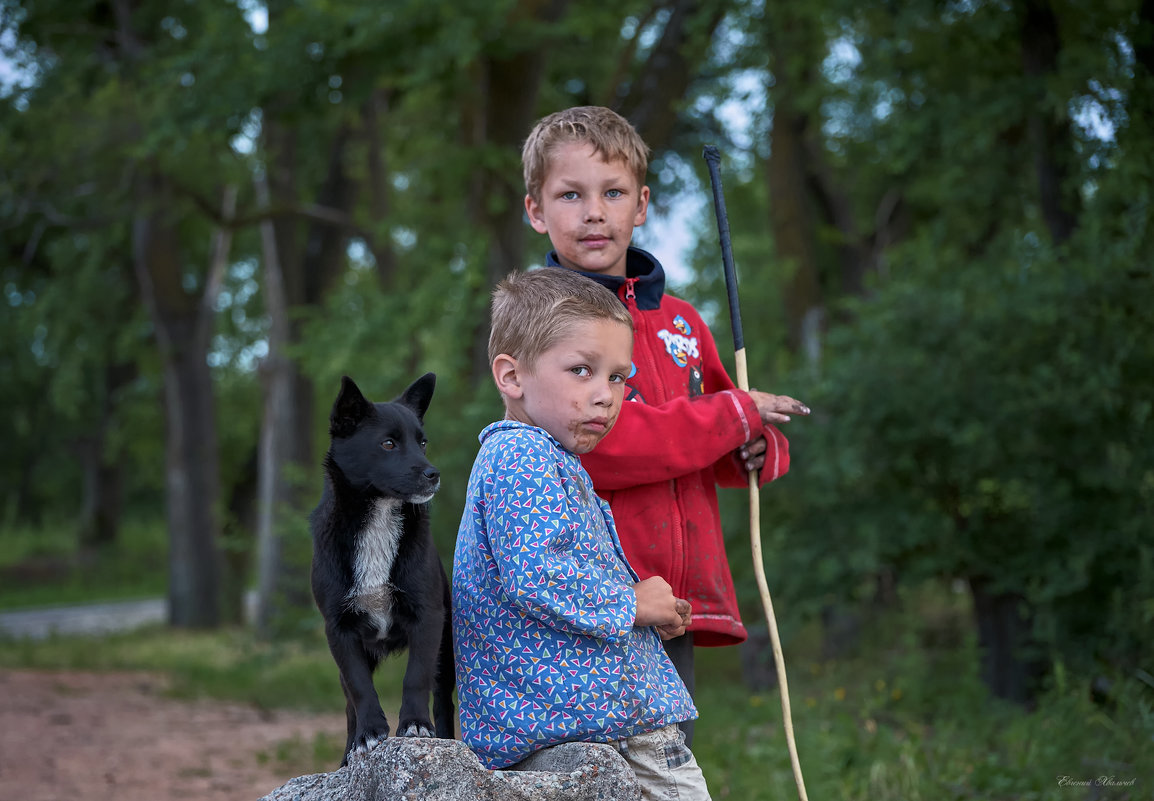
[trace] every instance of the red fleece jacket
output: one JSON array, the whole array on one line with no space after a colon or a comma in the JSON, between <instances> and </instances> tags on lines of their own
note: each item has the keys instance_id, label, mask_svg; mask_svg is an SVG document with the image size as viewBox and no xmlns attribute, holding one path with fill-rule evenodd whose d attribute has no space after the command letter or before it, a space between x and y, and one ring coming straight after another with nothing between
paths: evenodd
<instances>
[{"instance_id":1,"label":"red fleece jacket","mask_svg":"<svg viewBox=\"0 0 1154 801\"><path fill-rule=\"evenodd\" d=\"M736 388L722 365L711 333L691 304L664 293L664 270L650 254L631 247L626 278L585 274L617 292L634 320L633 372L627 381L626 401L613 430L581 461L593 479L595 490L610 503L621 541L630 564L642 579L658 574L669 582L675 594L692 602L694 643L705 646L737 644L748 636L741 622L723 539L716 486L747 487L748 476L734 452L742 445L764 434L768 447L760 481L764 484L786 473L789 465L788 442L776 427L763 425L752 397ZM548 263L557 265L552 253Z\"/></svg>"}]
</instances>

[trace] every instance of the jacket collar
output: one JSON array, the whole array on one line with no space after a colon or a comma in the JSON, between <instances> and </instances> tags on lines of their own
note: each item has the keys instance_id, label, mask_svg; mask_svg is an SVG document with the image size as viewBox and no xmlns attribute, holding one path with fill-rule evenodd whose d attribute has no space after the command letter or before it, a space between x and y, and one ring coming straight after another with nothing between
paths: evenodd
<instances>
[{"instance_id":1,"label":"jacket collar","mask_svg":"<svg viewBox=\"0 0 1154 801\"><path fill-rule=\"evenodd\" d=\"M526 430L547 440L568 457L579 462L579 458L565 447L561 442L556 439L543 428L518 421L503 419L494 422L485 427L478 436L479 442L483 443L491 436L503 431Z\"/></svg>"},{"instance_id":2,"label":"jacket collar","mask_svg":"<svg viewBox=\"0 0 1154 801\"><path fill-rule=\"evenodd\" d=\"M640 310L654 310L659 308L664 293L665 277L663 267L655 257L646 251L630 246L627 252L626 270L628 279L632 279L637 305ZM627 279L617 276L611 276L581 271L581 274L607 287L620 298L624 298L623 288ZM555 251L550 251L546 258L546 266L561 267Z\"/></svg>"}]
</instances>

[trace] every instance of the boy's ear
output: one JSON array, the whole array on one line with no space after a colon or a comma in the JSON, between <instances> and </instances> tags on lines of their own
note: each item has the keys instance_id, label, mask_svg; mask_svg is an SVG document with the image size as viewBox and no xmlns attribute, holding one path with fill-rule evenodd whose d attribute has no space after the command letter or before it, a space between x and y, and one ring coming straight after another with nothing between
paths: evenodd
<instances>
[{"instance_id":1,"label":"boy's ear","mask_svg":"<svg viewBox=\"0 0 1154 801\"><path fill-rule=\"evenodd\" d=\"M531 226L537 233L544 234L548 232L546 223L541 214L541 206L531 195L526 194L524 201L525 209Z\"/></svg>"},{"instance_id":2,"label":"boy's ear","mask_svg":"<svg viewBox=\"0 0 1154 801\"><path fill-rule=\"evenodd\" d=\"M524 393L520 383L518 360L506 354L502 353L495 357L492 364L492 375L498 390L504 398L520 399Z\"/></svg>"},{"instance_id":3,"label":"boy's ear","mask_svg":"<svg viewBox=\"0 0 1154 801\"><path fill-rule=\"evenodd\" d=\"M637 211L633 223L634 227L640 226L646 221L648 205L650 196L650 189L646 184L640 187Z\"/></svg>"}]
</instances>

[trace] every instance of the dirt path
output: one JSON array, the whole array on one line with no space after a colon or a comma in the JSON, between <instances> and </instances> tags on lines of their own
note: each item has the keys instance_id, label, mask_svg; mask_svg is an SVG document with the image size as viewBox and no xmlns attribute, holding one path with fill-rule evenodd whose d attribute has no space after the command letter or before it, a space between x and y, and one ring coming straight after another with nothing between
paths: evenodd
<instances>
[{"instance_id":1,"label":"dirt path","mask_svg":"<svg viewBox=\"0 0 1154 801\"><path fill-rule=\"evenodd\" d=\"M0 801L186 801L255 801L292 777L316 770L312 764L293 765L277 759L278 752L293 753L293 741L296 753L310 754L314 735L322 731L339 738L344 734L344 715L310 716L286 713L269 714L242 704L203 701L187 702L166 698L164 678L145 673L104 673L0 670Z\"/></svg>"}]
</instances>

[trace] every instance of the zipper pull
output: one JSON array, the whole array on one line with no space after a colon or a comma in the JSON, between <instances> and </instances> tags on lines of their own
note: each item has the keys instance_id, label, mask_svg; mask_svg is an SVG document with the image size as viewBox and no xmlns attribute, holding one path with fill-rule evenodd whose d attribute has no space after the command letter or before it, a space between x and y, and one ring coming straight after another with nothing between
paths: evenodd
<instances>
[{"instance_id":1,"label":"zipper pull","mask_svg":"<svg viewBox=\"0 0 1154 801\"><path fill-rule=\"evenodd\" d=\"M635 291L635 285L638 279L634 278L627 278L625 281L625 300L635 300L636 296Z\"/></svg>"}]
</instances>

